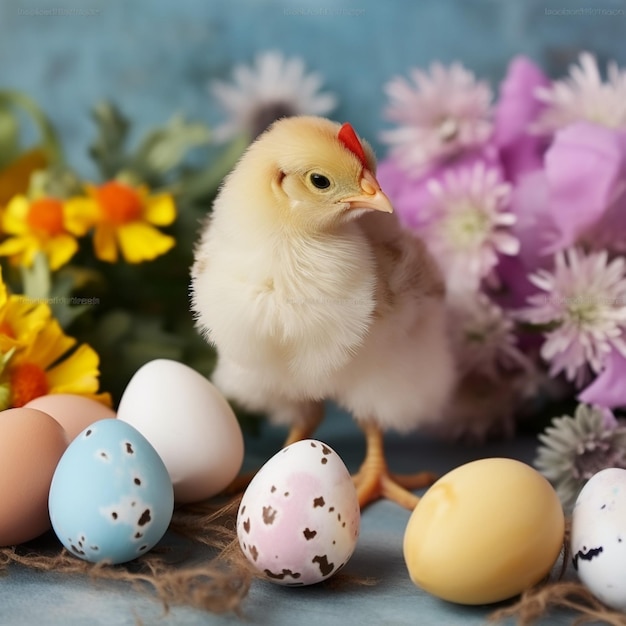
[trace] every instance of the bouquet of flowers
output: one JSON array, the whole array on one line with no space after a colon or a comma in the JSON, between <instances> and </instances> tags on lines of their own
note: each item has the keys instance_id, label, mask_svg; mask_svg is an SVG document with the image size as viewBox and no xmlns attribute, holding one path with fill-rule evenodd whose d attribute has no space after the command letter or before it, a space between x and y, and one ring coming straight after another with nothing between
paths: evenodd
<instances>
[{"instance_id":1,"label":"bouquet of flowers","mask_svg":"<svg viewBox=\"0 0 626 626\"><path fill-rule=\"evenodd\" d=\"M213 367L214 353L195 331L187 304L188 276L198 222L206 213L220 181L244 147L239 139L194 167L192 157L212 140L207 125L177 117L146 135L133 150L126 146L131 124L113 104L102 103L93 110L97 133L89 152L100 174L100 181L85 181L65 162L61 142L43 111L24 94L0 91L0 270L0 408L18 407L37 397L50 393L84 394L107 404L115 403L131 376L145 362L160 357L184 361L208 375ZM40 138L34 146L24 147L22 138L33 126Z\"/></svg>"},{"instance_id":2,"label":"bouquet of flowers","mask_svg":"<svg viewBox=\"0 0 626 626\"><path fill-rule=\"evenodd\" d=\"M458 63L447 68L435 62L428 73L414 68L410 80L395 78L385 86L389 101L386 116L397 125L381 135L391 148L379 171L379 180L392 199L405 225L423 238L439 262L448 286L450 329L463 377L450 416L455 434L482 438L494 430L509 432L521 406L535 412L560 400L581 403L575 415L557 419L542 437L537 466L556 484L563 501L570 505L582 483L602 467L626 466L625 431L611 411L626 406L626 341L626 72L610 62L605 81L592 54L584 52L565 80L550 81L527 57L513 59L494 105L490 88Z\"/></svg>"}]
</instances>

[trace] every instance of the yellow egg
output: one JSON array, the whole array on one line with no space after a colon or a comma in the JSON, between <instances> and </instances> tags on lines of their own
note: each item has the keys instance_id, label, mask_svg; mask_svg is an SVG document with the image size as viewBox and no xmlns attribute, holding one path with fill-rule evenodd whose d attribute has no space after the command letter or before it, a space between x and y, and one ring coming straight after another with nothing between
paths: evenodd
<instances>
[{"instance_id":1,"label":"yellow egg","mask_svg":"<svg viewBox=\"0 0 626 626\"><path fill-rule=\"evenodd\" d=\"M411 578L417 586L445 600L472 605L497 602L514 596L537 583L549 573L559 554L564 538L564 515L558 496L548 481L530 466L512 459L491 458L472 462L459 467L440 478L425 494L414 510L407 525L404 538L404 557Z\"/></svg>"}]
</instances>

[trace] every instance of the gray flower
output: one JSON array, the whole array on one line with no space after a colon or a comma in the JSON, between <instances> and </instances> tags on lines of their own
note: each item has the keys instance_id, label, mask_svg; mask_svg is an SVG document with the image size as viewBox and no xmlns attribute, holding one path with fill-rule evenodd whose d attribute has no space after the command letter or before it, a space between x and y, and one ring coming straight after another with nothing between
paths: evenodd
<instances>
[{"instance_id":1,"label":"gray flower","mask_svg":"<svg viewBox=\"0 0 626 626\"><path fill-rule=\"evenodd\" d=\"M570 509L587 480L600 470L612 467L626 468L626 427L599 408L581 404L577 407L574 417L566 416L552 419L552 424L538 437L541 443L535 463L536 467L554 486L565 509Z\"/></svg>"}]
</instances>

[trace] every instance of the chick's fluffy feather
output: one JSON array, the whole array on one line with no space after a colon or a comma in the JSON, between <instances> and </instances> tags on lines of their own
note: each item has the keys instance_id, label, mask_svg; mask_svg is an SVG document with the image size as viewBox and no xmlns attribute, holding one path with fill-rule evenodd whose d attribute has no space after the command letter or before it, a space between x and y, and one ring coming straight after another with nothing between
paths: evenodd
<instances>
[{"instance_id":1,"label":"chick's fluffy feather","mask_svg":"<svg viewBox=\"0 0 626 626\"><path fill-rule=\"evenodd\" d=\"M277 122L248 149L222 186L198 246L192 273L192 306L203 334L218 348L219 360L213 379L226 395L253 410L269 411L278 421L295 422L308 419L319 400L333 399L360 420L375 420L381 427L405 430L438 418L454 383L454 369L444 326L444 289L438 270L421 241L400 227L395 215L369 212L354 219L326 219L315 205L289 201L280 185L286 173L296 177L314 169L332 174L336 180L356 185L363 165L337 140L338 124L317 118L290 118ZM374 173L375 163L371 149L363 141L369 168Z\"/></svg>"}]
</instances>

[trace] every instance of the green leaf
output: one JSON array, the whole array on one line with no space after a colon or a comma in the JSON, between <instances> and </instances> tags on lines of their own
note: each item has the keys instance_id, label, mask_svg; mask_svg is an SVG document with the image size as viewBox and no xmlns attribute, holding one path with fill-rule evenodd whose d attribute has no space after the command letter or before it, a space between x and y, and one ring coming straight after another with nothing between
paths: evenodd
<instances>
[{"instance_id":1,"label":"green leaf","mask_svg":"<svg viewBox=\"0 0 626 626\"><path fill-rule=\"evenodd\" d=\"M47 169L34 172L31 176L28 193L34 197L42 195L64 199L80 194L82 189L82 184L79 178L73 171L66 167L57 165Z\"/></svg>"},{"instance_id":2,"label":"green leaf","mask_svg":"<svg viewBox=\"0 0 626 626\"><path fill-rule=\"evenodd\" d=\"M140 173L142 177L151 180L159 179L168 172L181 164L190 150L208 144L210 140L210 132L206 124L195 122L188 122L179 116L175 116L163 127L154 130L146 136L137 149L128 167Z\"/></svg>"},{"instance_id":3,"label":"green leaf","mask_svg":"<svg viewBox=\"0 0 626 626\"><path fill-rule=\"evenodd\" d=\"M41 137L41 144L47 154L49 162L54 163L63 163L63 157L61 144L56 132L50 120L36 102L21 92L5 90L0 92L0 109L10 110L11 109L21 109L26 112L35 124Z\"/></svg>"},{"instance_id":4,"label":"green leaf","mask_svg":"<svg viewBox=\"0 0 626 626\"><path fill-rule=\"evenodd\" d=\"M169 187L168 191L176 196L179 203L192 203L212 197L216 194L219 186L224 178L231 170L249 144L248 138L241 136L232 141L216 159L211 159L206 167L199 171L182 175L178 181Z\"/></svg>"},{"instance_id":5,"label":"green leaf","mask_svg":"<svg viewBox=\"0 0 626 626\"><path fill-rule=\"evenodd\" d=\"M4 169L18 157L20 152L19 131L19 126L15 114L11 112L9 107L0 107L0 169Z\"/></svg>"},{"instance_id":6,"label":"green leaf","mask_svg":"<svg viewBox=\"0 0 626 626\"><path fill-rule=\"evenodd\" d=\"M98 344L113 346L117 343L125 339L131 331L133 324L132 315L126 311L117 309L108 313L101 319L96 331L99 338Z\"/></svg>"},{"instance_id":7,"label":"green leaf","mask_svg":"<svg viewBox=\"0 0 626 626\"><path fill-rule=\"evenodd\" d=\"M89 148L89 153L96 163L102 175L106 179L113 178L120 170L124 169L127 158L125 151L125 144L128 136L130 124L128 120L114 104L107 102L102 102L95 106L92 112L97 128L96 138Z\"/></svg>"}]
</instances>

